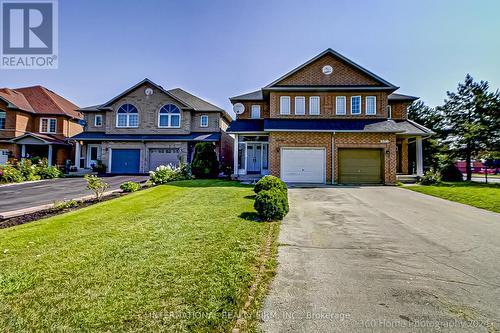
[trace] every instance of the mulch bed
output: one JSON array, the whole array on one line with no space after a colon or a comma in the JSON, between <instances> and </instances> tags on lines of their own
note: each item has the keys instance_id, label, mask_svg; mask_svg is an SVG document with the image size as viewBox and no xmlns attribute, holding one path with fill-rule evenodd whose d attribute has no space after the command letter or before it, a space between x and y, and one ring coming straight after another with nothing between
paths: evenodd
<instances>
[{"instance_id":1,"label":"mulch bed","mask_svg":"<svg viewBox=\"0 0 500 333\"><path fill-rule=\"evenodd\" d=\"M130 193L114 193L104 197L99 201L95 199L91 199L84 201L79 201L79 205L77 207L62 209L56 209L52 208L40 211L6 219L0 221L0 229L8 228L10 227L27 223L41 219L46 218L65 213L87 207L97 203L109 200L129 194Z\"/></svg>"}]
</instances>

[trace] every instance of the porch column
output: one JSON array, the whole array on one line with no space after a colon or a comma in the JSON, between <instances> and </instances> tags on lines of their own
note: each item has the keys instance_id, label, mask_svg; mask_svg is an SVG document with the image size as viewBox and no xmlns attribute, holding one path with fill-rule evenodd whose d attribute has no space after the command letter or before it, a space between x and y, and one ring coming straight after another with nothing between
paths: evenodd
<instances>
[{"instance_id":1,"label":"porch column","mask_svg":"<svg viewBox=\"0 0 500 333\"><path fill-rule=\"evenodd\" d=\"M24 158L26 155L26 145L24 144L22 144L21 149L21 158Z\"/></svg>"},{"instance_id":2,"label":"porch column","mask_svg":"<svg viewBox=\"0 0 500 333\"><path fill-rule=\"evenodd\" d=\"M238 174L238 141L239 139L238 134L235 134L233 152L233 172L234 176L237 176Z\"/></svg>"},{"instance_id":3,"label":"porch column","mask_svg":"<svg viewBox=\"0 0 500 333\"><path fill-rule=\"evenodd\" d=\"M75 160L74 165L78 168L76 169L80 168L81 150L80 142L76 141L75 150Z\"/></svg>"},{"instance_id":4,"label":"porch column","mask_svg":"<svg viewBox=\"0 0 500 333\"><path fill-rule=\"evenodd\" d=\"M48 166L52 166L52 161L53 149L52 145L48 145Z\"/></svg>"},{"instance_id":5,"label":"porch column","mask_svg":"<svg viewBox=\"0 0 500 333\"><path fill-rule=\"evenodd\" d=\"M422 137L416 137L416 168L417 176L423 176L424 172L423 171L423 152L422 141Z\"/></svg>"}]
</instances>

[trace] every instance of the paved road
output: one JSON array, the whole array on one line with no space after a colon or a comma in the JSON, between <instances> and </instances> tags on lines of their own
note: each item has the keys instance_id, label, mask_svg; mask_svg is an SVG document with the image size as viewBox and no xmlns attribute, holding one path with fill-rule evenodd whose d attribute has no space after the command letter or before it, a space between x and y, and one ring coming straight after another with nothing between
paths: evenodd
<instances>
[{"instance_id":1,"label":"paved road","mask_svg":"<svg viewBox=\"0 0 500 333\"><path fill-rule=\"evenodd\" d=\"M59 201L72 199L92 194L92 192L86 189L86 181L82 178L62 178L58 179L29 183L16 184L5 186L0 186L0 213L53 203L55 201ZM118 189L121 183L131 180L138 182L144 181L149 177L145 176L115 176L111 177L106 177L105 181L110 185L109 190Z\"/></svg>"},{"instance_id":2,"label":"paved road","mask_svg":"<svg viewBox=\"0 0 500 333\"><path fill-rule=\"evenodd\" d=\"M395 187L336 187L338 188L293 189L289 191L291 210L283 222L280 234L279 261L277 273L264 306L262 329L268 332L499 332L500 323L500 214L494 213Z\"/></svg>"}]
</instances>

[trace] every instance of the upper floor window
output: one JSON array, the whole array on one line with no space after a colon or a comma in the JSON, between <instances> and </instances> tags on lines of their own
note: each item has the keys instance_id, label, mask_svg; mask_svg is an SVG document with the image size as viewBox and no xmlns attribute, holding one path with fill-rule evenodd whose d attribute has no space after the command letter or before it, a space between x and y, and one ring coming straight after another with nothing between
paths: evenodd
<instances>
[{"instance_id":1,"label":"upper floor window","mask_svg":"<svg viewBox=\"0 0 500 333\"><path fill-rule=\"evenodd\" d=\"M351 114L353 115L357 115L361 114L361 96L352 96L351 99Z\"/></svg>"},{"instance_id":2,"label":"upper floor window","mask_svg":"<svg viewBox=\"0 0 500 333\"><path fill-rule=\"evenodd\" d=\"M99 127L103 126L102 125L102 115L98 114L96 116L95 114L94 121L94 126Z\"/></svg>"},{"instance_id":3,"label":"upper floor window","mask_svg":"<svg viewBox=\"0 0 500 333\"><path fill-rule=\"evenodd\" d=\"M4 111L0 111L0 129L5 129L6 123L6 112Z\"/></svg>"},{"instance_id":4,"label":"upper floor window","mask_svg":"<svg viewBox=\"0 0 500 333\"><path fill-rule=\"evenodd\" d=\"M376 113L376 96L366 96L365 105L365 113L368 115L375 115Z\"/></svg>"},{"instance_id":5,"label":"upper floor window","mask_svg":"<svg viewBox=\"0 0 500 333\"><path fill-rule=\"evenodd\" d=\"M200 127L208 127L208 116L206 115L202 115L200 119Z\"/></svg>"},{"instance_id":6,"label":"upper floor window","mask_svg":"<svg viewBox=\"0 0 500 333\"><path fill-rule=\"evenodd\" d=\"M118 110L117 115L116 126L119 127L138 127L139 122L138 121L138 111L136 107L134 105L130 104L123 104Z\"/></svg>"},{"instance_id":7,"label":"upper floor window","mask_svg":"<svg viewBox=\"0 0 500 333\"><path fill-rule=\"evenodd\" d=\"M336 114L339 115L345 115L346 113L346 97L344 96L337 96L336 99Z\"/></svg>"},{"instance_id":8,"label":"upper floor window","mask_svg":"<svg viewBox=\"0 0 500 333\"><path fill-rule=\"evenodd\" d=\"M40 121L40 132L43 133L56 133L57 125L57 119L55 118L41 118Z\"/></svg>"},{"instance_id":9,"label":"upper floor window","mask_svg":"<svg viewBox=\"0 0 500 333\"><path fill-rule=\"evenodd\" d=\"M252 119L256 119L260 118L260 113L261 109L260 105L252 105L251 108L251 117Z\"/></svg>"},{"instance_id":10,"label":"upper floor window","mask_svg":"<svg viewBox=\"0 0 500 333\"><path fill-rule=\"evenodd\" d=\"M281 96L280 99L280 114L285 115L289 115L290 113L290 96Z\"/></svg>"},{"instance_id":11,"label":"upper floor window","mask_svg":"<svg viewBox=\"0 0 500 333\"><path fill-rule=\"evenodd\" d=\"M309 99L309 114L312 115L319 115L320 113L320 97L318 96L311 96Z\"/></svg>"},{"instance_id":12,"label":"upper floor window","mask_svg":"<svg viewBox=\"0 0 500 333\"><path fill-rule=\"evenodd\" d=\"M179 128L180 126L181 114L180 109L176 106L172 104L167 104L162 107L159 112L158 122L158 126L162 128Z\"/></svg>"},{"instance_id":13,"label":"upper floor window","mask_svg":"<svg viewBox=\"0 0 500 333\"><path fill-rule=\"evenodd\" d=\"M305 115L305 97L303 96L298 96L296 97L295 98L295 114L298 115Z\"/></svg>"}]
</instances>

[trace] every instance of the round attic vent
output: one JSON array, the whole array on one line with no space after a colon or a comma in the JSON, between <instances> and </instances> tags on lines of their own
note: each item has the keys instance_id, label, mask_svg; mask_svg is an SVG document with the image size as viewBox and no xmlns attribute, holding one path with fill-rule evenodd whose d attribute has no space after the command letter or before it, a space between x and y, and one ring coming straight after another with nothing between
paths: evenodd
<instances>
[{"instance_id":1,"label":"round attic vent","mask_svg":"<svg viewBox=\"0 0 500 333\"><path fill-rule=\"evenodd\" d=\"M146 96L151 96L153 93L154 92L153 89L149 88L146 88L145 91L144 90Z\"/></svg>"},{"instance_id":2,"label":"round attic vent","mask_svg":"<svg viewBox=\"0 0 500 333\"><path fill-rule=\"evenodd\" d=\"M322 69L323 74L328 75L332 74L333 70L332 66L328 65L325 65Z\"/></svg>"}]
</instances>

